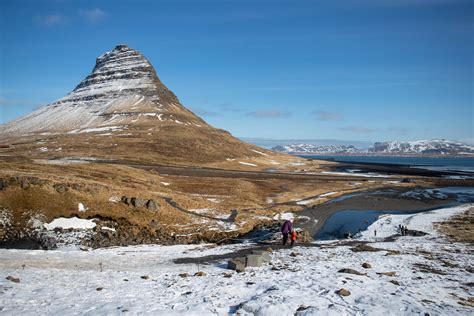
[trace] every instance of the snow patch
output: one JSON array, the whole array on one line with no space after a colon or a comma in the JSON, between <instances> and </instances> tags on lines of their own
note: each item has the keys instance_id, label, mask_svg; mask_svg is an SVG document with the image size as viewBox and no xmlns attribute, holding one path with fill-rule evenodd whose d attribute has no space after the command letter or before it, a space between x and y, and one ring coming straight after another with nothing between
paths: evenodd
<instances>
[{"instance_id":1,"label":"snow patch","mask_svg":"<svg viewBox=\"0 0 474 316\"><path fill-rule=\"evenodd\" d=\"M239 161L239 164L251 166L257 167L258 165L252 163L242 162Z\"/></svg>"},{"instance_id":2,"label":"snow patch","mask_svg":"<svg viewBox=\"0 0 474 316\"><path fill-rule=\"evenodd\" d=\"M259 151L255 150L252 149L252 151L256 153L264 156L269 156L267 154Z\"/></svg>"},{"instance_id":3,"label":"snow patch","mask_svg":"<svg viewBox=\"0 0 474 316\"><path fill-rule=\"evenodd\" d=\"M85 212L89 209L82 203L78 203L78 211L81 212Z\"/></svg>"},{"instance_id":4,"label":"snow patch","mask_svg":"<svg viewBox=\"0 0 474 316\"><path fill-rule=\"evenodd\" d=\"M278 214L273 217L274 220L288 220L293 221L295 217L294 213L288 212L286 213L282 213Z\"/></svg>"},{"instance_id":5,"label":"snow patch","mask_svg":"<svg viewBox=\"0 0 474 316\"><path fill-rule=\"evenodd\" d=\"M70 229L91 229L95 227L96 225L93 219L81 219L76 217L68 218L61 217L55 219L50 223L45 223L44 226L47 230L54 230L55 228Z\"/></svg>"}]
</instances>

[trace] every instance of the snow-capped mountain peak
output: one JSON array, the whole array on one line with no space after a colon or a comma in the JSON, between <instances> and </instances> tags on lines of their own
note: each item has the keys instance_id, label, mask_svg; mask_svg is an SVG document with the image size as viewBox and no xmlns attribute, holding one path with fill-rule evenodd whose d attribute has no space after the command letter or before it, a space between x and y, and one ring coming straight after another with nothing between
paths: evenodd
<instances>
[{"instance_id":1,"label":"snow-capped mountain peak","mask_svg":"<svg viewBox=\"0 0 474 316\"><path fill-rule=\"evenodd\" d=\"M474 154L474 147L463 143L440 139L434 140L403 141L380 142L376 142L373 146L369 148L369 153L399 154L423 154L442 155L465 154Z\"/></svg>"},{"instance_id":2,"label":"snow-capped mountain peak","mask_svg":"<svg viewBox=\"0 0 474 316\"><path fill-rule=\"evenodd\" d=\"M35 132L64 132L89 128L99 128L106 126L152 124L180 124L198 126L207 125L204 121L182 106L177 98L159 79L151 63L139 52L121 43L112 50L99 56L91 73L77 85L75 89L64 97L52 103L42 107L28 115L11 122L0 127L0 134L20 135Z\"/></svg>"}]
</instances>

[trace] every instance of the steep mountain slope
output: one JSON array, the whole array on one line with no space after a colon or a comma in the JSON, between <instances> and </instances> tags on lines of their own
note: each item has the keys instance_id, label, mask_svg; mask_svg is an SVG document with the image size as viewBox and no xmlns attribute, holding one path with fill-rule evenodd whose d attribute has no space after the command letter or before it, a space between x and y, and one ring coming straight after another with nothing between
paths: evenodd
<instances>
[{"instance_id":1,"label":"steep mountain slope","mask_svg":"<svg viewBox=\"0 0 474 316\"><path fill-rule=\"evenodd\" d=\"M163 162L181 164L205 164L240 157L258 157L256 150L266 152L255 146L243 142L231 136L228 132L214 128L180 104L176 96L160 81L152 65L141 53L124 45L118 45L113 50L98 57L93 71L70 93L62 99L42 107L26 116L0 126L0 143L11 152L37 158L83 156L123 160Z\"/></svg>"},{"instance_id":2,"label":"steep mountain slope","mask_svg":"<svg viewBox=\"0 0 474 316\"><path fill-rule=\"evenodd\" d=\"M4 134L22 134L34 132L49 132L80 131L86 128L101 128L105 130L111 126L146 123L155 125L164 122L187 125L206 126L205 122L182 106L175 95L162 84L151 64L138 52L125 45L118 45L113 50L98 57L94 69L71 93L59 100L43 107L24 117L0 127L0 132Z\"/></svg>"}]
</instances>

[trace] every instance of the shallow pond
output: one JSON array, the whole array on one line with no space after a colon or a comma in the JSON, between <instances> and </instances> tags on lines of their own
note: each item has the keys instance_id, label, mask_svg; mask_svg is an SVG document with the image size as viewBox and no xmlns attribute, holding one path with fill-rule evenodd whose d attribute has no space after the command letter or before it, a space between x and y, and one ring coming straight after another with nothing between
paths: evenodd
<instances>
[{"instance_id":1,"label":"shallow pond","mask_svg":"<svg viewBox=\"0 0 474 316\"><path fill-rule=\"evenodd\" d=\"M377 211L369 210L365 211L357 210L343 210L345 211L340 211L331 216L324 224L322 228L318 231L314 237L317 240L328 240L345 238L346 234L350 233L353 236L364 230L378 219L381 215L388 214L412 214L420 212L392 211Z\"/></svg>"}]
</instances>

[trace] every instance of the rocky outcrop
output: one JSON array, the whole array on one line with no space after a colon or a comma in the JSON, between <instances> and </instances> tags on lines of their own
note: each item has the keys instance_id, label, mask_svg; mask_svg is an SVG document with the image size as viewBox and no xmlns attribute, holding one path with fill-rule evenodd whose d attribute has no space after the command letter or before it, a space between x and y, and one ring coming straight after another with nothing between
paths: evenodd
<instances>
[{"instance_id":1,"label":"rocky outcrop","mask_svg":"<svg viewBox=\"0 0 474 316\"><path fill-rule=\"evenodd\" d=\"M139 208L144 207L151 211L157 211L159 208L159 204L152 199L145 199L133 197L122 196L121 201L123 203L129 206L135 207Z\"/></svg>"}]
</instances>

